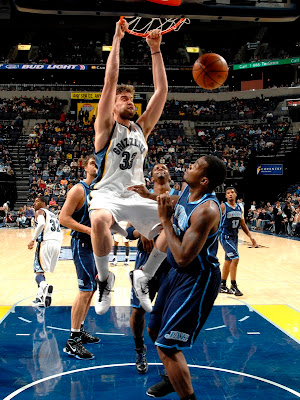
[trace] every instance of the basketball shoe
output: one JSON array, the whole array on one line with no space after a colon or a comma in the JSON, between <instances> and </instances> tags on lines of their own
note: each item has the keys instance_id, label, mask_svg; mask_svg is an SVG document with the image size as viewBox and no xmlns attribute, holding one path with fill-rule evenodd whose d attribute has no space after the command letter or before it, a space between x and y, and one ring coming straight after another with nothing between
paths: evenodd
<instances>
[{"instance_id":1,"label":"basketball shoe","mask_svg":"<svg viewBox=\"0 0 300 400\"><path fill-rule=\"evenodd\" d=\"M73 339L68 339L66 345L63 349L64 352L78 359L93 359L94 355L87 350L83 345L81 339L82 338L77 337Z\"/></svg>"},{"instance_id":2,"label":"basketball shoe","mask_svg":"<svg viewBox=\"0 0 300 400\"><path fill-rule=\"evenodd\" d=\"M118 257L113 257L112 262L111 260L111 265L116 266L117 266L118 263L117 258Z\"/></svg>"},{"instance_id":3,"label":"basketball shoe","mask_svg":"<svg viewBox=\"0 0 300 400\"><path fill-rule=\"evenodd\" d=\"M129 257L126 257L124 263L124 265L128 266L129 264Z\"/></svg>"},{"instance_id":4,"label":"basketball shoe","mask_svg":"<svg viewBox=\"0 0 300 400\"><path fill-rule=\"evenodd\" d=\"M129 274L133 289L134 289L135 293L138 298L143 309L147 312L151 312L152 310L152 306L151 301L149 295L149 282L150 280L141 269L137 269L139 270L130 271L130 273Z\"/></svg>"},{"instance_id":5,"label":"basketball shoe","mask_svg":"<svg viewBox=\"0 0 300 400\"><path fill-rule=\"evenodd\" d=\"M93 336L84 329L84 327L83 326L80 330L81 336L81 340L83 344L93 344L101 342L99 337Z\"/></svg>"},{"instance_id":6,"label":"basketball shoe","mask_svg":"<svg viewBox=\"0 0 300 400\"><path fill-rule=\"evenodd\" d=\"M220 293L222 293L233 294L232 290L226 287L228 286L221 284L220 289Z\"/></svg>"},{"instance_id":7,"label":"basketball shoe","mask_svg":"<svg viewBox=\"0 0 300 400\"><path fill-rule=\"evenodd\" d=\"M243 293L238 289L237 284L232 284L230 289L232 294L234 294L236 296L243 296Z\"/></svg>"},{"instance_id":8,"label":"basketball shoe","mask_svg":"<svg viewBox=\"0 0 300 400\"><path fill-rule=\"evenodd\" d=\"M98 279L98 274L96 277L97 286L97 290L95 296L95 312L100 315L105 314L108 310L110 306L111 298L111 293L115 280L115 275L111 272L109 270L109 275L106 281L102 282Z\"/></svg>"},{"instance_id":9,"label":"basketball shoe","mask_svg":"<svg viewBox=\"0 0 300 400\"><path fill-rule=\"evenodd\" d=\"M146 394L151 397L155 397L156 398L165 396L170 393L175 392L175 390L170 381L168 376L165 374L161 374L162 380L162 381L154 385L147 389Z\"/></svg>"},{"instance_id":10,"label":"basketball shoe","mask_svg":"<svg viewBox=\"0 0 300 400\"><path fill-rule=\"evenodd\" d=\"M146 357L147 350L147 346L145 344L142 349L135 349L136 353L136 368L138 373L141 374L145 374L148 370L148 363Z\"/></svg>"},{"instance_id":11,"label":"basketball shoe","mask_svg":"<svg viewBox=\"0 0 300 400\"><path fill-rule=\"evenodd\" d=\"M51 285L46 284L46 285L43 290L43 294L45 305L46 308L50 306L51 304L52 298L53 286Z\"/></svg>"}]
</instances>

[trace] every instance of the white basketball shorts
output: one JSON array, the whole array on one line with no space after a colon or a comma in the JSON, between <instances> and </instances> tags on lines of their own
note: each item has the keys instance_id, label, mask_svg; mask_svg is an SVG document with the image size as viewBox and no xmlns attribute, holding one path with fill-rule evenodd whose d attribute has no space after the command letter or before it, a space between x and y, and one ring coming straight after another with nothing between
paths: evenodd
<instances>
[{"instance_id":1,"label":"white basketball shorts","mask_svg":"<svg viewBox=\"0 0 300 400\"><path fill-rule=\"evenodd\" d=\"M89 209L90 211L104 209L108 210L112 215L116 222L123 221L128 221L133 225L135 229L148 239L152 239L158 235L162 228L158 215L158 206L156 201L149 199L142 198L142 197L135 193L129 197L122 197L113 192L98 190L93 190L90 194L90 200Z\"/></svg>"}]
</instances>

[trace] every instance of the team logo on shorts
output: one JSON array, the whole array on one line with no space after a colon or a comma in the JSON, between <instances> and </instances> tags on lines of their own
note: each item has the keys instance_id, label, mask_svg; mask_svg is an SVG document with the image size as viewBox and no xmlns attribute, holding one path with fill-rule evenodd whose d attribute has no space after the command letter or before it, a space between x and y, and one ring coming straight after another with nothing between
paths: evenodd
<instances>
[{"instance_id":1,"label":"team logo on shorts","mask_svg":"<svg viewBox=\"0 0 300 400\"><path fill-rule=\"evenodd\" d=\"M176 340L184 342L187 342L189 338L190 335L186 333L177 331L171 331L170 333L165 335L164 337L167 339Z\"/></svg>"}]
</instances>

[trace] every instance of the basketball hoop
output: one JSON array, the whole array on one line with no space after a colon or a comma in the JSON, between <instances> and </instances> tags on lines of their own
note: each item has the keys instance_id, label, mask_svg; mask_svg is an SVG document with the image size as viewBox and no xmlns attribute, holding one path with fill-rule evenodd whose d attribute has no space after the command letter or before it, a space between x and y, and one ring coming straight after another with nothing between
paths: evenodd
<instances>
[{"instance_id":1,"label":"basketball hoop","mask_svg":"<svg viewBox=\"0 0 300 400\"><path fill-rule=\"evenodd\" d=\"M151 18L150 21L145 24L145 21L141 21L143 17L135 17L121 16L120 19L121 25L125 17L130 27L126 29L126 32L133 35L141 37L147 37L150 30L157 29L161 29L161 34L165 34L170 32L179 30L184 24L189 24L190 20L186 18Z\"/></svg>"}]
</instances>

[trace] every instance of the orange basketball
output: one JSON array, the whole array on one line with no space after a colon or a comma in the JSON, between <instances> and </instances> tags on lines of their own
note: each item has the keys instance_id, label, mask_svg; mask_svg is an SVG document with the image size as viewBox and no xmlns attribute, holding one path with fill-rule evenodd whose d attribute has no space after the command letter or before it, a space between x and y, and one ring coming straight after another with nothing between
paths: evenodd
<instances>
[{"instance_id":1,"label":"orange basketball","mask_svg":"<svg viewBox=\"0 0 300 400\"><path fill-rule=\"evenodd\" d=\"M228 66L226 60L221 56L217 54L213 53L208 53L199 57L194 64L193 69L193 77L196 83L202 88L212 90L217 88L221 86L226 81L228 74Z\"/></svg>"}]
</instances>

